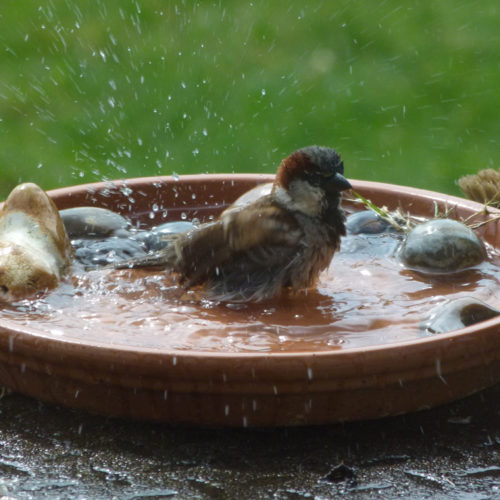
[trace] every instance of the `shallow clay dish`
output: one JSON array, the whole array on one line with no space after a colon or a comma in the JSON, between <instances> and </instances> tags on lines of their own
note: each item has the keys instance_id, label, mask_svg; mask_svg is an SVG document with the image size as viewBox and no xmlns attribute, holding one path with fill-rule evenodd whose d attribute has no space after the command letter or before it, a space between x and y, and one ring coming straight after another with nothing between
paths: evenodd
<instances>
[{"instance_id":1,"label":"shallow clay dish","mask_svg":"<svg viewBox=\"0 0 500 500\"><path fill-rule=\"evenodd\" d=\"M43 334L29 325L22 328L3 316L0 320L0 383L16 391L46 401L115 416L170 422L212 425L255 426L318 424L383 417L428 408L463 397L500 381L500 319L493 319L455 332L379 346L312 352L274 353L231 353L180 351L142 348L104 342L86 342L84 334L77 340L52 336L50 331ZM167 207L169 220L179 220L182 213L202 220L219 212L244 192L260 183L272 181L273 177L268 175L203 175L172 178L145 178L64 188L49 192L59 209L87 205L109 208L142 222L151 224L149 217L153 203ZM433 216L436 202L440 208L456 206L456 216L465 217L481 209L480 205L465 200L423 190L377 183L353 181L354 189L377 204L392 208L403 207L414 215ZM500 245L500 232L498 223L488 223L478 233L496 248Z\"/></svg>"}]
</instances>

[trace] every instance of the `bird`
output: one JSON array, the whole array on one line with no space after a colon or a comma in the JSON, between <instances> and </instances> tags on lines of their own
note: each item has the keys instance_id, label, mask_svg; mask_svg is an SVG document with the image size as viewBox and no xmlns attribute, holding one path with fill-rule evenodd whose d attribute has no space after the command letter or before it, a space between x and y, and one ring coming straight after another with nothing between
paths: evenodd
<instances>
[{"instance_id":1,"label":"bird","mask_svg":"<svg viewBox=\"0 0 500 500\"><path fill-rule=\"evenodd\" d=\"M299 149L281 161L270 193L244 206L233 206L226 210L214 221L202 224L191 230L170 236L164 248L144 257L134 258L113 264L114 268L162 267L179 274L179 284L187 290L200 285L207 298L230 302L257 302L279 296L286 290L293 292L313 287L320 273L328 267L335 253L340 247L340 238L346 234L344 213L341 207L342 192L353 188L344 175L344 165L338 153L332 148L314 145Z\"/></svg>"}]
</instances>

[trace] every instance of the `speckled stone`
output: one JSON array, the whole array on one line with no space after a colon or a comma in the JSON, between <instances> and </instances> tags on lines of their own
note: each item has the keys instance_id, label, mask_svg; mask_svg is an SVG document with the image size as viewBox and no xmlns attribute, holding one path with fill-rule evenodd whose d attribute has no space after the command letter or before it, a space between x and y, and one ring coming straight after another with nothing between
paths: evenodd
<instances>
[{"instance_id":1,"label":"speckled stone","mask_svg":"<svg viewBox=\"0 0 500 500\"><path fill-rule=\"evenodd\" d=\"M402 262L409 268L422 271L439 272L449 272L466 269L474 266L485 260L486 254L484 246L472 230L460 222L449 219L435 219L419 225L410 232L403 244L399 253Z\"/></svg>"}]
</instances>

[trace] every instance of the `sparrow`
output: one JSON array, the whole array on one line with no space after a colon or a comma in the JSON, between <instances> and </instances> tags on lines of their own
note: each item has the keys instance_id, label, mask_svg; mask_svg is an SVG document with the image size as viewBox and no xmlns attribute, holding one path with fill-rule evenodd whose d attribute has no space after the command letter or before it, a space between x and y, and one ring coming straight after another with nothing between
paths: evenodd
<instances>
[{"instance_id":1,"label":"sparrow","mask_svg":"<svg viewBox=\"0 0 500 500\"><path fill-rule=\"evenodd\" d=\"M114 268L162 267L179 274L179 283L187 289L201 285L209 299L234 302L259 301L277 296L285 289L296 291L314 286L320 272L328 267L335 251L339 249L341 236L345 235L345 216L341 207L342 191L351 189L351 183L343 176L344 167L340 157L335 150L327 147L309 146L296 151L281 161L270 194L261 197L246 206L233 206L223 212L215 221L203 224L187 232L171 235L165 247L145 257L135 258L114 264Z\"/></svg>"}]
</instances>

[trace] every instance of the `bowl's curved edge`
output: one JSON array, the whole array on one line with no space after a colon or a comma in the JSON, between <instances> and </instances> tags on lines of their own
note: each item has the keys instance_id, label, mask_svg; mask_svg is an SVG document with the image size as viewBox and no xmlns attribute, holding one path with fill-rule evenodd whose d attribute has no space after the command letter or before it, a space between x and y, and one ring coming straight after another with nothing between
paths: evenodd
<instances>
[{"instance_id":1,"label":"bowl's curved edge","mask_svg":"<svg viewBox=\"0 0 500 500\"><path fill-rule=\"evenodd\" d=\"M227 425L271 425L318 424L379 417L423 409L454 400L495 384L500 380L500 350L498 339L498 325L491 319L489 327L477 332L462 332L425 342L354 352L276 355L242 355L235 358L218 354L174 356L139 353L124 356L124 350L101 349L97 352L89 346L70 344L68 351L50 342L38 341L38 352L33 351L33 344L28 341L27 350L23 350L25 339L16 332L8 347L4 344L5 335L0 331L0 381L10 388L46 401L118 416L167 421Z\"/></svg>"},{"instance_id":2,"label":"bowl's curved edge","mask_svg":"<svg viewBox=\"0 0 500 500\"><path fill-rule=\"evenodd\" d=\"M222 425L271 425L316 424L393 415L445 403L494 384L500 380L500 360L499 321L490 320L481 325L426 339L369 348L313 353L273 354L243 354L163 352L117 348L105 345L89 345L74 341L64 341L38 336L27 328L14 330L4 321L0 321L0 382L20 392L48 401L107 414L144 419ZM168 186L197 185L225 182L243 186L242 192L252 185L273 180L271 175L232 175L182 176L179 181L169 177L124 180L127 187L136 191L146 183L156 182L161 190ZM480 210L482 206L473 202L423 190L397 186L392 208L409 197L446 204L453 203L463 211ZM73 200L82 198L82 190L93 195L109 188L108 182L49 191L57 203L69 196ZM394 193L394 186L363 181L352 181L356 190L371 194L374 202L389 189Z\"/></svg>"}]
</instances>

